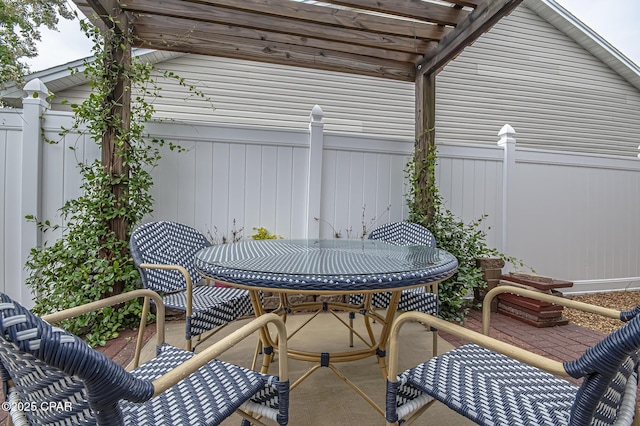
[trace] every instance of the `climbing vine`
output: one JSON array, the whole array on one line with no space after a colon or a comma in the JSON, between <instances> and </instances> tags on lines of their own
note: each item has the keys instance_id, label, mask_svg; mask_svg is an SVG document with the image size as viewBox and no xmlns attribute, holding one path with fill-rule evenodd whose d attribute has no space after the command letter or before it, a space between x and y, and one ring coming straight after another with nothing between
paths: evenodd
<instances>
[{"instance_id":1,"label":"climbing vine","mask_svg":"<svg viewBox=\"0 0 640 426\"><path fill-rule=\"evenodd\" d=\"M409 221L416 222L425 226L432 232L439 247L449 252L458 259L459 265L457 272L450 278L439 284L438 288L440 308L440 316L446 319L459 322L463 322L470 309L469 299L465 297L476 288L484 289L487 283L483 280L482 270L476 265L476 259L489 256L499 257L515 265L523 265L522 261L507 256L488 246L486 242L487 233L484 229L484 222L486 215L467 223L463 221L447 209L435 183L436 150L435 149L425 157L421 164L422 172L430 173L429 184L425 186L419 183L416 168L416 160L409 161L405 170L409 185L409 189L406 197L409 210ZM420 197L427 196L432 200L433 211L427 222L427 215L418 201Z\"/></svg>"},{"instance_id":2,"label":"climbing vine","mask_svg":"<svg viewBox=\"0 0 640 426\"><path fill-rule=\"evenodd\" d=\"M82 28L94 43L94 59L85 62L82 71L90 84L91 92L83 103L70 105L76 117L72 127L62 129L60 137L71 137L81 132L88 135L101 147L102 159L86 162L79 160L78 165L82 180L80 197L65 202L59 211L63 223L60 237L52 243L32 249L26 267L31 272L26 282L35 296L34 313L44 314L84 304L110 295L130 291L140 286L140 278L129 253L129 237L133 226L147 214L152 212L153 200L149 192L153 183L150 171L160 160L159 149L165 141L146 137L145 125L154 115L154 100L160 96L160 89L156 82L158 75L153 65L137 60L127 61L128 36L111 29L102 33L86 21L81 21ZM141 302L134 300L114 308L108 308L67 321L62 325L68 330L77 334L84 334L91 345L103 345L109 339L115 337L122 328L134 325L140 320ZM50 221L28 215L27 219L35 221L43 233L59 229L61 225L52 225ZM160 73L160 77L174 79L200 96L204 96L193 86L188 85L185 80L172 73ZM131 96L130 120L123 120L123 114L113 113L129 104L127 96ZM113 230L119 226L125 231L121 233ZM109 147L104 143L109 133ZM121 85L121 91L116 90L116 85Z\"/></svg>"}]
</instances>

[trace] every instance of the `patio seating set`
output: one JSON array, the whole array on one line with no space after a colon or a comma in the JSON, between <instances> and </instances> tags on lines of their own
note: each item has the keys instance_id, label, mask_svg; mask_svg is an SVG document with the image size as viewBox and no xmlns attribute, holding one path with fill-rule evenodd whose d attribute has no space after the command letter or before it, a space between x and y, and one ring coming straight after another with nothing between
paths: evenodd
<instances>
[{"instance_id":1,"label":"patio seating set","mask_svg":"<svg viewBox=\"0 0 640 426\"><path fill-rule=\"evenodd\" d=\"M195 229L172 222L153 222L138 227L131 236L131 252L145 288L39 318L4 294L0 293L0 371L10 424L23 425L194 425L198 424L217 425L235 412L242 416L242 424L289 424L289 399L295 400L295 386L289 385L288 356L317 361L326 368L334 354L320 353L316 357L290 349L286 318L292 307L286 304L287 295L302 287L314 292L324 281L329 292L349 282L349 302L339 306L350 312L348 330L353 344L355 314L362 313L371 337L372 350L356 354L377 356L386 377L386 405L380 423L410 425L437 400L480 425L637 425L638 352L640 347L640 308L619 312L512 286L500 286L487 293L483 310L483 333L477 333L438 318L437 283L452 274L458 262L447 253L435 248L436 243L428 229L404 222L383 225L359 246L280 240L266 244L230 245L223 255L211 250L209 241ZM506 292L613 317L627 323L573 361L560 363L489 337L491 299ZM88 346L82 339L50 324L135 298L144 300L133 371L128 372L106 356ZM434 356L403 372L397 370L402 326L410 321L418 321L434 331ZM217 359L221 354L258 331L260 337L251 369ZM164 343L165 307L185 312L185 349ZM157 356L138 367L146 318L152 307L156 313ZM274 282L281 283L283 308L266 314L261 307L263 288ZM254 319L204 349L194 350L207 338L235 320L257 314ZM471 343L438 355L436 330L464 337ZM369 321L379 319L384 325L380 337L374 340ZM277 353L278 374L267 371ZM257 353L264 355L261 371L255 371ZM584 378L579 387L561 377ZM216 259L208 259L197 253L215 253ZM379 309L392 312L388 317L377 315ZM210 280L223 281L231 286L217 286ZM327 274L320 274L314 265L326 268ZM385 384L380 381L380 392L385 392ZM405 312L395 317L396 308ZM373 285L372 274L380 281ZM319 308L330 310L326 303Z\"/></svg>"}]
</instances>

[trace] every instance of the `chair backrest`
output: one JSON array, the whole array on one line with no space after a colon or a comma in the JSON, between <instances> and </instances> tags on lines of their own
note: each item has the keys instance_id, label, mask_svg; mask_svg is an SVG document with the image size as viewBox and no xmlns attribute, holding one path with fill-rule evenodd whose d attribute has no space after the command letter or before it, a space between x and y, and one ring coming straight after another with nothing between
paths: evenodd
<instances>
[{"instance_id":1,"label":"chair backrest","mask_svg":"<svg viewBox=\"0 0 640 426\"><path fill-rule=\"evenodd\" d=\"M201 233L195 229L183 224L167 221L157 221L144 224L133 231L130 240L130 248L135 265L138 266L143 263L177 265L184 267L190 275L194 283L200 280L200 276L195 268L195 254L200 250L211 245L208 239ZM144 287L155 291L168 293L185 289L186 283L182 275L177 271L153 269L139 269Z\"/></svg>"},{"instance_id":2,"label":"chair backrest","mask_svg":"<svg viewBox=\"0 0 640 426\"><path fill-rule=\"evenodd\" d=\"M80 338L61 329L52 326L30 313L27 309L10 299L7 295L0 293L0 327L3 331L0 338L0 361L5 370L1 376L5 380L9 378L13 380L15 389L23 406L28 408L25 412L29 424L39 425L58 424L123 424L122 413L118 404L118 400L143 401L148 399L154 394L151 382L134 378L119 365L101 353L91 348Z\"/></svg>"},{"instance_id":3,"label":"chair backrest","mask_svg":"<svg viewBox=\"0 0 640 426\"><path fill-rule=\"evenodd\" d=\"M403 221L404 222L393 222L382 225L373 230L369 235L369 239L380 240L393 244L406 246L413 245L422 245L436 248L436 242L432 233L425 227L415 223Z\"/></svg>"},{"instance_id":4,"label":"chair backrest","mask_svg":"<svg viewBox=\"0 0 640 426\"><path fill-rule=\"evenodd\" d=\"M584 377L572 408L570 425L613 425L620 414L626 391L630 385L636 389L638 385L635 374L638 368L638 352L640 348L640 315L636 315L630 322L612 333L585 352L581 357L574 361L564 363L565 370L573 377L577 378ZM634 311L629 311L621 315L622 320L629 319ZM631 407L635 407L635 393L631 398ZM635 313L639 313L639 308L635 308ZM629 393L626 398L629 402Z\"/></svg>"}]
</instances>

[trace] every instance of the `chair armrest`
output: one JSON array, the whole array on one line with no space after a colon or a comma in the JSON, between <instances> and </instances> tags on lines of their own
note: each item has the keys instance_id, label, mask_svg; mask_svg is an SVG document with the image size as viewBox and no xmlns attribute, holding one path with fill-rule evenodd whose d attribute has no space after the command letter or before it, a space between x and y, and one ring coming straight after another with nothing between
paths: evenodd
<instances>
[{"instance_id":1,"label":"chair armrest","mask_svg":"<svg viewBox=\"0 0 640 426\"><path fill-rule=\"evenodd\" d=\"M153 381L154 391L154 397L158 395L179 382L247 337L251 335L256 331L266 326L270 323L275 325L278 337L278 345L280 356L278 357L279 363L279 379L282 381L288 381L287 333L284 321L277 314L269 313L260 316L242 327L186 361L181 365L166 373L162 376Z\"/></svg>"},{"instance_id":2,"label":"chair armrest","mask_svg":"<svg viewBox=\"0 0 640 426\"><path fill-rule=\"evenodd\" d=\"M428 327L432 327L465 339L491 350L501 353L509 357L546 371L557 376L569 376L562 363L509 344L496 339L449 322L429 314L411 311L401 314L394 322L392 326L390 337L388 380L390 382L396 382L398 373L398 357L399 335L400 330L403 324L412 321L418 321L424 324Z\"/></svg>"},{"instance_id":3,"label":"chair armrest","mask_svg":"<svg viewBox=\"0 0 640 426\"><path fill-rule=\"evenodd\" d=\"M186 316L192 316L192 294L193 284L189 272L183 267L179 265L159 264L155 264L143 263L139 265L139 268L154 269L168 270L172 270L180 272L183 276L186 282Z\"/></svg>"},{"instance_id":4,"label":"chair armrest","mask_svg":"<svg viewBox=\"0 0 640 426\"><path fill-rule=\"evenodd\" d=\"M161 297L156 292L146 289L138 289L79 306L42 316L42 319L50 323L55 323L104 308L104 307L117 305L127 301L142 297L144 298L143 307L138 335L136 343L134 366L138 366L140 351L142 344L147 315L149 311L149 305L150 299L153 300L156 306L156 337L158 346L164 343L165 337L165 308Z\"/></svg>"},{"instance_id":5,"label":"chair armrest","mask_svg":"<svg viewBox=\"0 0 640 426\"><path fill-rule=\"evenodd\" d=\"M619 311L573 300L534 291L511 285L509 281L501 280L499 286L487 292L483 301L483 334L488 335L490 326L490 317L491 313L490 309L492 300L499 294L504 293L509 293L534 299L579 310L586 312L598 314L607 317L615 319L620 319L621 312Z\"/></svg>"}]
</instances>

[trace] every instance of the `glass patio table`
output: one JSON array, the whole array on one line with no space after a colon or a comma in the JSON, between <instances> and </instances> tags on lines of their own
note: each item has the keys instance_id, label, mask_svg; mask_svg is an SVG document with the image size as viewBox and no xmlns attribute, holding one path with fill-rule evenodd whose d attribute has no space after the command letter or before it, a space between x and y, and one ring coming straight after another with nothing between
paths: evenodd
<instances>
[{"instance_id":1,"label":"glass patio table","mask_svg":"<svg viewBox=\"0 0 640 426\"><path fill-rule=\"evenodd\" d=\"M385 352L391 326L402 290L439 282L451 276L456 270L458 263L456 258L445 250L423 246L398 246L380 241L339 239L325 240L250 240L207 247L196 254L195 268L205 277L231 286L249 290L256 316L262 315L265 311L262 291L279 295L279 305L275 312L285 317L293 312L312 312L312 318L327 312L332 313L347 329L353 329L339 317L339 313L361 313L365 318L367 338L353 331L365 344L365 348L356 348L338 352L330 352L293 347L290 341L287 354L290 358L317 363L312 369L292 385L292 389L319 367L328 367L344 380L384 416L382 410L334 367L333 363L353 361L373 356L377 356L384 378L386 374ZM291 295L346 295L355 293L364 293L363 305L355 305L326 297L316 301L301 301ZM391 292L391 301L385 313L371 307L371 295L379 292ZM260 338L267 355L273 350L277 353L277 343L267 330L262 330ZM263 359L262 371L266 373L271 359L266 355ZM371 321L379 323L381 328L378 334L374 333ZM296 334L309 320L289 335Z\"/></svg>"}]
</instances>

